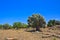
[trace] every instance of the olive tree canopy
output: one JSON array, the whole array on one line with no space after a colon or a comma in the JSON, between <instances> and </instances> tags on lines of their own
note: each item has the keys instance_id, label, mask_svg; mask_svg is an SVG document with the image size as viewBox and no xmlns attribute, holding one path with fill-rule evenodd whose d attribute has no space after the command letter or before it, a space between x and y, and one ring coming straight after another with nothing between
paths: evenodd
<instances>
[{"instance_id":1,"label":"olive tree canopy","mask_svg":"<svg viewBox=\"0 0 60 40\"><path fill-rule=\"evenodd\" d=\"M37 14L33 14L32 16L28 17L28 26L33 27L37 28L36 29L36 31L40 31L40 27L44 27L46 23L44 19L41 15Z\"/></svg>"}]
</instances>

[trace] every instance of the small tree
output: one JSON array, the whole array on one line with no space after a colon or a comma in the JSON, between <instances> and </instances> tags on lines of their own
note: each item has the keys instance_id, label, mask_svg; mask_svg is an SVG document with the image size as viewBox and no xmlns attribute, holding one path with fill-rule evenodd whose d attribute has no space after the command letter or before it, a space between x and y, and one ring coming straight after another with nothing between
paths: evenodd
<instances>
[{"instance_id":1,"label":"small tree","mask_svg":"<svg viewBox=\"0 0 60 40\"><path fill-rule=\"evenodd\" d=\"M22 28L27 28L27 24L22 23Z\"/></svg>"},{"instance_id":2,"label":"small tree","mask_svg":"<svg viewBox=\"0 0 60 40\"><path fill-rule=\"evenodd\" d=\"M48 24L46 25L50 27L55 25L55 20L49 20Z\"/></svg>"},{"instance_id":3,"label":"small tree","mask_svg":"<svg viewBox=\"0 0 60 40\"><path fill-rule=\"evenodd\" d=\"M60 21L56 20L49 20L47 26L51 27L56 25L60 25Z\"/></svg>"},{"instance_id":4,"label":"small tree","mask_svg":"<svg viewBox=\"0 0 60 40\"><path fill-rule=\"evenodd\" d=\"M13 28L19 29L20 27L21 29L22 23L20 22L17 22L13 23Z\"/></svg>"},{"instance_id":5,"label":"small tree","mask_svg":"<svg viewBox=\"0 0 60 40\"><path fill-rule=\"evenodd\" d=\"M3 29L9 29L10 25L8 24L3 24Z\"/></svg>"},{"instance_id":6,"label":"small tree","mask_svg":"<svg viewBox=\"0 0 60 40\"><path fill-rule=\"evenodd\" d=\"M36 31L40 31L40 27L44 27L46 23L44 19L41 15L37 14L33 14L32 16L28 17L28 26L33 27L37 28L36 29Z\"/></svg>"}]
</instances>

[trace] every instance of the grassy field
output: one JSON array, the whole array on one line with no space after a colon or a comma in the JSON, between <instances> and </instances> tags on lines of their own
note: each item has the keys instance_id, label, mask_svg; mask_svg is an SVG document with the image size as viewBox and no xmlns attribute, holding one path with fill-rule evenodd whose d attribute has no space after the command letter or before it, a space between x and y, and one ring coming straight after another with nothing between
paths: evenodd
<instances>
[{"instance_id":1,"label":"grassy field","mask_svg":"<svg viewBox=\"0 0 60 40\"><path fill-rule=\"evenodd\" d=\"M18 40L56 40L54 39L59 40L60 40L59 34L60 36L60 31L58 30L54 30L50 29L50 30L47 28L41 28L42 32L30 32L24 31L27 29L22 29L16 30L12 29L6 30L0 30L0 40L5 40L7 38L16 38ZM54 36L53 34L57 35L59 36ZM51 37L51 35L52 35L52 36Z\"/></svg>"}]
</instances>

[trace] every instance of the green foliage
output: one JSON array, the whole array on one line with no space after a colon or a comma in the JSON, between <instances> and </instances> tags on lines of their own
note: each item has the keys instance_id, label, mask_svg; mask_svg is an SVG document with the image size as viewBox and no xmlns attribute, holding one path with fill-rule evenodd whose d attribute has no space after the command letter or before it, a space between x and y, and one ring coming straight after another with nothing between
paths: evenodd
<instances>
[{"instance_id":1,"label":"green foliage","mask_svg":"<svg viewBox=\"0 0 60 40\"><path fill-rule=\"evenodd\" d=\"M22 23L22 28L27 28L27 24Z\"/></svg>"},{"instance_id":2,"label":"green foliage","mask_svg":"<svg viewBox=\"0 0 60 40\"><path fill-rule=\"evenodd\" d=\"M0 29L2 29L3 25L1 23L0 25Z\"/></svg>"},{"instance_id":3,"label":"green foliage","mask_svg":"<svg viewBox=\"0 0 60 40\"><path fill-rule=\"evenodd\" d=\"M44 27L46 23L44 19L41 15L37 14L33 14L32 16L28 17L28 25L31 27L35 27L36 29L40 27Z\"/></svg>"},{"instance_id":4,"label":"green foliage","mask_svg":"<svg viewBox=\"0 0 60 40\"><path fill-rule=\"evenodd\" d=\"M48 24L46 25L50 27L57 25L60 25L60 21L56 20L49 20Z\"/></svg>"},{"instance_id":5,"label":"green foliage","mask_svg":"<svg viewBox=\"0 0 60 40\"><path fill-rule=\"evenodd\" d=\"M17 22L13 23L13 28L17 28L17 29L21 27L22 26L21 22Z\"/></svg>"},{"instance_id":6,"label":"green foliage","mask_svg":"<svg viewBox=\"0 0 60 40\"><path fill-rule=\"evenodd\" d=\"M13 26L9 25L10 24L5 24L1 25L0 23L0 29L14 29L12 28L16 29L23 28L27 28L27 24L26 24L19 22L14 22Z\"/></svg>"},{"instance_id":7,"label":"green foliage","mask_svg":"<svg viewBox=\"0 0 60 40\"><path fill-rule=\"evenodd\" d=\"M50 27L55 25L55 20L49 20L48 24L46 25Z\"/></svg>"},{"instance_id":8,"label":"green foliage","mask_svg":"<svg viewBox=\"0 0 60 40\"><path fill-rule=\"evenodd\" d=\"M13 24L13 28L19 29L20 28L27 28L27 24L25 24L20 22L16 22Z\"/></svg>"},{"instance_id":9,"label":"green foliage","mask_svg":"<svg viewBox=\"0 0 60 40\"><path fill-rule=\"evenodd\" d=\"M3 24L3 29L9 29L10 25L8 24Z\"/></svg>"},{"instance_id":10,"label":"green foliage","mask_svg":"<svg viewBox=\"0 0 60 40\"><path fill-rule=\"evenodd\" d=\"M13 29L13 25L12 27L10 24L9 29Z\"/></svg>"}]
</instances>

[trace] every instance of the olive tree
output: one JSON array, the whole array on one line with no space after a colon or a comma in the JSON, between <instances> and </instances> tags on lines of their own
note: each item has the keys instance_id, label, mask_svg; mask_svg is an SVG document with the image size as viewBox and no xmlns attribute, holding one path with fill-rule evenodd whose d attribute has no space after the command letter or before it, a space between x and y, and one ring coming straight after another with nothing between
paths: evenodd
<instances>
[{"instance_id":1,"label":"olive tree","mask_svg":"<svg viewBox=\"0 0 60 40\"><path fill-rule=\"evenodd\" d=\"M40 31L40 27L44 27L46 23L44 19L41 15L37 14L33 14L32 16L28 17L28 26L33 27L37 28L36 29L36 31Z\"/></svg>"}]
</instances>

